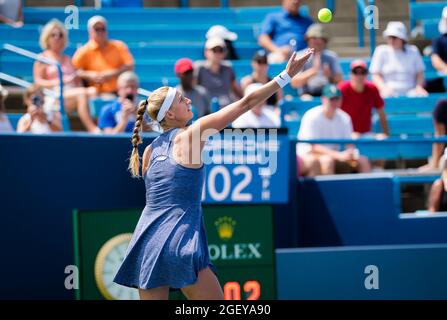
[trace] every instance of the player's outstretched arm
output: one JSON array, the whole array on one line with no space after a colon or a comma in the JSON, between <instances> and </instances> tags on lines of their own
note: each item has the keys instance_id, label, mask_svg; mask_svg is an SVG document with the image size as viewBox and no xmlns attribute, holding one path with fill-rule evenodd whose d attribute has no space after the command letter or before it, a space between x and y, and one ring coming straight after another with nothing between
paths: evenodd
<instances>
[{"instance_id":1,"label":"player's outstretched arm","mask_svg":"<svg viewBox=\"0 0 447 320\"><path fill-rule=\"evenodd\" d=\"M214 113L201 118L192 124L187 130L191 132L199 130L202 138L204 138L202 134L206 134L206 130L213 129L219 131L223 129L240 116L255 106L266 100L281 88L288 84L293 77L300 72L305 63L313 53L314 49L308 49L301 55L299 57L295 51L287 63L286 69L272 80L248 95Z\"/></svg>"}]
</instances>

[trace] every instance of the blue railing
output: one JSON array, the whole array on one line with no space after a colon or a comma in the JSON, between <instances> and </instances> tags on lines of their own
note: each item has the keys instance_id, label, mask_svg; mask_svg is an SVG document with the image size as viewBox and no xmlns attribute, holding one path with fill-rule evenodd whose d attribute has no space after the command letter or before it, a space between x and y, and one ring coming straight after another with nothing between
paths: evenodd
<instances>
[{"instance_id":1,"label":"blue railing","mask_svg":"<svg viewBox=\"0 0 447 320\"><path fill-rule=\"evenodd\" d=\"M364 0L358 0L356 1L357 7L357 17L358 39L358 43L360 48L364 48L364 23L365 19L369 17L370 14L369 11L365 5ZM375 43L375 31L374 27L370 27L372 28L369 28L370 42L370 55L372 56L373 53L375 49L376 44ZM368 6L370 5L374 5L376 1L372 0L368 0Z\"/></svg>"},{"instance_id":2,"label":"blue railing","mask_svg":"<svg viewBox=\"0 0 447 320\"><path fill-rule=\"evenodd\" d=\"M3 52L8 51L12 52L19 55L27 57L34 60L39 61L46 64L52 65L57 67L59 80L59 86L60 94L59 92L60 111L63 116L65 113L64 107L63 90L63 75L60 63L54 60L40 56L37 54L27 50L8 44L4 44L0 51L0 63ZM1 63L0 65L0 71L1 69Z\"/></svg>"}]
</instances>

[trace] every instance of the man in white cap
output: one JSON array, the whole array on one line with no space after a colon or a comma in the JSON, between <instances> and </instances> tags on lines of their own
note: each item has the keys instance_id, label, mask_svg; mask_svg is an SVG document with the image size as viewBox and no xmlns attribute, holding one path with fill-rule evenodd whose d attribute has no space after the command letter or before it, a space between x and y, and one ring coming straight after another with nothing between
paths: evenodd
<instances>
[{"instance_id":1,"label":"man in white cap","mask_svg":"<svg viewBox=\"0 0 447 320\"><path fill-rule=\"evenodd\" d=\"M80 76L91 85L95 86L99 93L111 93L116 94L117 90L117 77L124 72L133 70L134 64L134 60L125 43L121 41L108 39L107 30L107 22L105 18L101 16L93 16L88 22L89 42L77 50L73 57L73 64L80 72Z\"/></svg>"},{"instance_id":2,"label":"man in white cap","mask_svg":"<svg viewBox=\"0 0 447 320\"><path fill-rule=\"evenodd\" d=\"M329 41L329 36L325 27L321 24L312 24L307 30L305 36L309 48L315 49L315 53L306 63L300 73L293 78L291 83L292 87L297 88L301 98L306 99L312 98L314 96L321 96L322 91L324 86L331 83L336 84L343 80L343 76L337 53L326 48Z\"/></svg>"},{"instance_id":3,"label":"man in white cap","mask_svg":"<svg viewBox=\"0 0 447 320\"><path fill-rule=\"evenodd\" d=\"M233 42L237 40L238 36L237 33L229 31L227 28L221 25L214 25L207 31L206 36L207 39L214 38L219 38L224 39L227 50L227 54L226 58L229 60L237 60L239 59L235 49L233 45Z\"/></svg>"},{"instance_id":4,"label":"man in white cap","mask_svg":"<svg viewBox=\"0 0 447 320\"><path fill-rule=\"evenodd\" d=\"M407 30L404 24L398 20L389 22L383 35L388 44L378 46L374 52L369 70L372 75L373 82L378 88L382 97L399 96L426 96L427 92L424 88L425 80L424 75L425 67L420 52L416 46L408 44Z\"/></svg>"},{"instance_id":5,"label":"man in white cap","mask_svg":"<svg viewBox=\"0 0 447 320\"><path fill-rule=\"evenodd\" d=\"M204 54L207 60L196 62L194 66L195 78L197 79L197 83L205 88L208 92L211 98L216 97L219 101L220 108L226 106L238 98L242 98L243 94L236 80L236 77L230 63L224 61L226 54L226 46L224 40L220 38L211 38L206 41Z\"/></svg>"}]
</instances>

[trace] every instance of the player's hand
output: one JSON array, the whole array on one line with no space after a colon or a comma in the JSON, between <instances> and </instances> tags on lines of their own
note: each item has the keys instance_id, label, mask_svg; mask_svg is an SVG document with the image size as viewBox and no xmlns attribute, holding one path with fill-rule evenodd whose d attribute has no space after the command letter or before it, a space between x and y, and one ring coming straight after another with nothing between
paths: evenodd
<instances>
[{"instance_id":1,"label":"player's hand","mask_svg":"<svg viewBox=\"0 0 447 320\"><path fill-rule=\"evenodd\" d=\"M286 71L292 79L296 75L300 72L304 65L312 54L314 53L314 49L312 48L308 48L302 55L298 56L297 57L297 52L294 52L290 58L288 62L286 67Z\"/></svg>"}]
</instances>

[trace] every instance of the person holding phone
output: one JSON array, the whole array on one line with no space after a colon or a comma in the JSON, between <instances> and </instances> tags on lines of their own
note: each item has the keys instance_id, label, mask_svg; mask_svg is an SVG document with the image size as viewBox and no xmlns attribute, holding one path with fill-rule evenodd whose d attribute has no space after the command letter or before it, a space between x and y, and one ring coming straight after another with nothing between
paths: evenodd
<instances>
[{"instance_id":1,"label":"person holding phone","mask_svg":"<svg viewBox=\"0 0 447 320\"><path fill-rule=\"evenodd\" d=\"M62 131L61 113L57 111L45 112L43 108L45 98L42 89L35 85L31 85L26 91L24 95L24 102L27 107L27 112L19 119L17 127L17 132L21 133L28 132L39 134L43 134Z\"/></svg>"},{"instance_id":2,"label":"person holding phone","mask_svg":"<svg viewBox=\"0 0 447 320\"><path fill-rule=\"evenodd\" d=\"M139 80L136 74L130 71L128 71L120 75L117 81L118 89L118 99L103 107L98 120L98 127L105 133L109 133L132 132L135 124L136 118L138 89L139 85Z\"/></svg>"}]
</instances>

